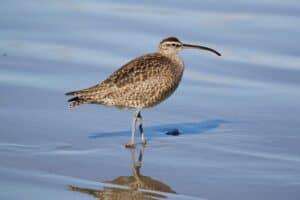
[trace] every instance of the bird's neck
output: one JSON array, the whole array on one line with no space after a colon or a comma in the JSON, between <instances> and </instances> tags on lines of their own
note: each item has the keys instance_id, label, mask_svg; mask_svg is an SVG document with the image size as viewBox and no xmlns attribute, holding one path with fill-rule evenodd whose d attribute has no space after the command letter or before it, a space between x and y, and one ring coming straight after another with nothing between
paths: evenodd
<instances>
[{"instance_id":1,"label":"bird's neck","mask_svg":"<svg viewBox=\"0 0 300 200\"><path fill-rule=\"evenodd\" d=\"M166 52L160 51L161 54L167 57L175 64L181 67L182 69L184 66L184 64L182 59L177 53L171 52Z\"/></svg>"}]
</instances>

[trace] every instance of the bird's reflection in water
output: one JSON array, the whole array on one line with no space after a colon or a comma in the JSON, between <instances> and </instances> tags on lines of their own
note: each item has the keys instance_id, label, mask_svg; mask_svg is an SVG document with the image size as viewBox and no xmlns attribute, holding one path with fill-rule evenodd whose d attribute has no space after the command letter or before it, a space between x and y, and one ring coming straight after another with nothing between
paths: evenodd
<instances>
[{"instance_id":1,"label":"bird's reflection in water","mask_svg":"<svg viewBox=\"0 0 300 200\"><path fill-rule=\"evenodd\" d=\"M120 188L121 187L106 186L101 190L92 189L88 188L83 188L75 186L70 186L69 188L70 190L88 194L100 199L113 200L123 200L132 199L147 200L164 199L168 196L164 193L177 193L167 185L158 180L151 178L152 177L142 175L140 171L141 171L143 156L145 148L145 145L141 145L137 159L135 159L135 149L128 149L130 150L132 169L132 176L121 176L113 180L104 182L114 185L122 186L126 186L126 190L124 187Z\"/></svg>"}]
</instances>

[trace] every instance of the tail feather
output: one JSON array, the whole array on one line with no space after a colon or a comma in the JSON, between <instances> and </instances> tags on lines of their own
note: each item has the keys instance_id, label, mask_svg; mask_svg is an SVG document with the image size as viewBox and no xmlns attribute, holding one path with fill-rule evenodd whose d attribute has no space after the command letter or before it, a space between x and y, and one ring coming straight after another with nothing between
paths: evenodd
<instances>
[{"instance_id":1,"label":"tail feather","mask_svg":"<svg viewBox=\"0 0 300 200\"><path fill-rule=\"evenodd\" d=\"M86 89L74 91L71 91L64 94L67 95L73 95L74 97L68 100L69 104L69 107L72 108L76 107L82 104L93 103L102 104L102 103L101 99L106 95L108 94L108 91L101 91L101 86L99 85L97 85Z\"/></svg>"},{"instance_id":2,"label":"tail feather","mask_svg":"<svg viewBox=\"0 0 300 200\"><path fill-rule=\"evenodd\" d=\"M67 101L70 102L79 100L79 97L75 97L70 99Z\"/></svg>"},{"instance_id":3,"label":"tail feather","mask_svg":"<svg viewBox=\"0 0 300 200\"><path fill-rule=\"evenodd\" d=\"M101 85L97 84L97 85L84 89L73 91L71 91L64 94L67 95L82 96L88 96L89 94L96 93L100 92L102 87Z\"/></svg>"},{"instance_id":4,"label":"tail feather","mask_svg":"<svg viewBox=\"0 0 300 200\"><path fill-rule=\"evenodd\" d=\"M76 96L68 100L69 104L69 107L72 108L76 107L84 103L86 103L86 100L83 98L79 96ZM65 95L76 95L81 91L73 91L65 93Z\"/></svg>"},{"instance_id":5,"label":"tail feather","mask_svg":"<svg viewBox=\"0 0 300 200\"><path fill-rule=\"evenodd\" d=\"M80 91L71 91L64 94L68 96L69 95L74 95Z\"/></svg>"},{"instance_id":6,"label":"tail feather","mask_svg":"<svg viewBox=\"0 0 300 200\"><path fill-rule=\"evenodd\" d=\"M75 97L68 100L69 103L70 101L69 106L71 108L73 108L79 106L81 104L85 103L85 100L81 98L77 97Z\"/></svg>"}]
</instances>

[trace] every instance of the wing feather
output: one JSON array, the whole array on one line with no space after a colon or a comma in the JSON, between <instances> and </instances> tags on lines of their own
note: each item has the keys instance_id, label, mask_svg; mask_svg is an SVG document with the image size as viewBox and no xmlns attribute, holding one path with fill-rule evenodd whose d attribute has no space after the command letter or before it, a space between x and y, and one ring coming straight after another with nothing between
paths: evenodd
<instances>
[{"instance_id":1,"label":"wing feather","mask_svg":"<svg viewBox=\"0 0 300 200\"><path fill-rule=\"evenodd\" d=\"M167 96L169 95L167 91L163 91L163 89L172 91L172 74L175 74L173 64L169 58L157 53L149 54L137 58L129 62L113 73L104 81L96 85L86 89L67 93L67 95L73 95L79 97L89 99L94 101L91 103L96 103L108 105L114 105L120 107L135 107L139 105L143 102L147 102L151 104L163 95Z\"/></svg>"}]
</instances>

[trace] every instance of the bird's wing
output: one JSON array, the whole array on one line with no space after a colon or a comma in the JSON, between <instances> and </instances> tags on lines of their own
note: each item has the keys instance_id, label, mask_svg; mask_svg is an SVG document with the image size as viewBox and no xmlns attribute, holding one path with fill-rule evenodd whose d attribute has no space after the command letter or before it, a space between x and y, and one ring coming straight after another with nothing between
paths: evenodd
<instances>
[{"instance_id":1,"label":"bird's wing","mask_svg":"<svg viewBox=\"0 0 300 200\"><path fill-rule=\"evenodd\" d=\"M96 85L86 89L70 92L66 95L74 95L79 97L82 96L90 96L94 95L98 96L105 96L123 87L125 87L149 80L152 77L163 77L168 75L166 73L170 74L170 70L172 70L172 61L168 58L162 55L157 53L149 54L137 58L131 61L123 66L112 74L104 81Z\"/></svg>"},{"instance_id":2,"label":"bird's wing","mask_svg":"<svg viewBox=\"0 0 300 200\"><path fill-rule=\"evenodd\" d=\"M122 87L128 84L132 84L136 83L140 81L146 81L147 79L151 79L151 77L155 77L159 75L166 75L163 73L169 71L167 70L172 70L172 66L171 65L172 61L168 58L160 54L156 53L152 54L148 54L137 58L133 60L126 64L116 71L104 81L99 85L105 85L107 84L112 85L118 87Z\"/></svg>"}]
</instances>

